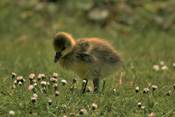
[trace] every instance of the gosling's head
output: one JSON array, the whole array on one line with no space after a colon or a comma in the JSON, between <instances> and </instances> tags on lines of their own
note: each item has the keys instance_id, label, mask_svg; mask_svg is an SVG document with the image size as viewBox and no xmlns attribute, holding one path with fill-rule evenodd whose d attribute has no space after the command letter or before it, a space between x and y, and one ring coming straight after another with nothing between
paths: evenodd
<instances>
[{"instance_id":1,"label":"gosling's head","mask_svg":"<svg viewBox=\"0 0 175 117\"><path fill-rule=\"evenodd\" d=\"M53 45L55 52L56 50L56 55L54 61L55 63L59 61L59 59L67 55L72 52L73 48L75 44L75 40L67 33L61 32L62 33L57 33L55 37L54 36Z\"/></svg>"}]
</instances>

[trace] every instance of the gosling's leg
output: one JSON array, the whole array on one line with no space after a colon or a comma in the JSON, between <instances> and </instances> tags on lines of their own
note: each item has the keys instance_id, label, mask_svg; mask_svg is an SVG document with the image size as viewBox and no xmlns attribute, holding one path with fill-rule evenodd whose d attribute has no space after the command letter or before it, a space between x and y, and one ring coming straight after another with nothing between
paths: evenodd
<instances>
[{"instance_id":1,"label":"gosling's leg","mask_svg":"<svg viewBox=\"0 0 175 117\"><path fill-rule=\"evenodd\" d=\"M102 93L104 93L106 81L107 80L103 80L103 86Z\"/></svg>"},{"instance_id":2,"label":"gosling's leg","mask_svg":"<svg viewBox=\"0 0 175 117\"><path fill-rule=\"evenodd\" d=\"M82 87L83 91L82 94L86 93L85 92L88 81L88 80L85 79L86 83L84 83L86 84L82 83Z\"/></svg>"},{"instance_id":3,"label":"gosling's leg","mask_svg":"<svg viewBox=\"0 0 175 117\"><path fill-rule=\"evenodd\" d=\"M96 78L93 80L94 88L94 92L98 92L99 88L99 80L100 79Z\"/></svg>"}]
</instances>

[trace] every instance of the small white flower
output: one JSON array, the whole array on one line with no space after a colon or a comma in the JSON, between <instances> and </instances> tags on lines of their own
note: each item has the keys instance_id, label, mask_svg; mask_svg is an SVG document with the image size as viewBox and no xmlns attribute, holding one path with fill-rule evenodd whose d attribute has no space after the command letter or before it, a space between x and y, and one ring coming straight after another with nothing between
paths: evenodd
<instances>
[{"instance_id":1,"label":"small white flower","mask_svg":"<svg viewBox=\"0 0 175 117\"><path fill-rule=\"evenodd\" d=\"M43 85L46 85L48 83L45 81L41 81L42 86Z\"/></svg>"},{"instance_id":2,"label":"small white flower","mask_svg":"<svg viewBox=\"0 0 175 117\"><path fill-rule=\"evenodd\" d=\"M9 111L9 115L15 115L15 112L11 110Z\"/></svg>"},{"instance_id":3,"label":"small white flower","mask_svg":"<svg viewBox=\"0 0 175 117\"><path fill-rule=\"evenodd\" d=\"M16 89L16 85L12 85L14 86L11 88Z\"/></svg>"},{"instance_id":4,"label":"small white flower","mask_svg":"<svg viewBox=\"0 0 175 117\"><path fill-rule=\"evenodd\" d=\"M35 103L37 98L38 97L32 97L31 99L33 104L34 103Z\"/></svg>"},{"instance_id":5,"label":"small white flower","mask_svg":"<svg viewBox=\"0 0 175 117\"><path fill-rule=\"evenodd\" d=\"M38 81L35 79L32 81L35 83Z\"/></svg>"},{"instance_id":6,"label":"small white flower","mask_svg":"<svg viewBox=\"0 0 175 117\"><path fill-rule=\"evenodd\" d=\"M35 93L34 92L33 97L37 97L36 98L39 96Z\"/></svg>"},{"instance_id":7,"label":"small white flower","mask_svg":"<svg viewBox=\"0 0 175 117\"><path fill-rule=\"evenodd\" d=\"M17 80L16 81L15 79L14 84L17 84Z\"/></svg>"},{"instance_id":8,"label":"small white flower","mask_svg":"<svg viewBox=\"0 0 175 117\"><path fill-rule=\"evenodd\" d=\"M42 79L40 78L44 79L45 78L45 74L41 73L43 74L39 74L38 76L38 80Z\"/></svg>"},{"instance_id":9,"label":"small white flower","mask_svg":"<svg viewBox=\"0 0 175 117\"><path fill-rule=\"evenodd\" d=\"M55 73L54 71L53 76L55 78L59 77L58 76L58 73Z\"/></svg>"},{"instance_id":10,"label":"small white flower","mask_svg":"<svg viewBox=\"0 0 175 117\"><path fill-rule=\"evenodd\" d=\"M18 84L19 84L20 87L22 84L22 82L20 80Z\"/></svg>"},{"instance_id":11,"label":"small white flower","mask_svg":"<svg viewBox=\"0 0 175 117\"><path fill-rule=\"evenodd\" d=\"M149 88L144 88L143 94L144 93L148 93L149 92Z\"/></svg>"},{"instance_id":12,"label":"small white flower","mask_svg":"<svg viewBox=\"0 0 175 117\"><path fill-rule=\"evenodd\" d=\"M52 100L50 98L48 101L49 105L53 104L52 103Z\"/></svg>"},{"instance_id":13,"label":"small white flower","mask_svg":"<svg viewBox=\"0 0 175 117\"><path fill-rule=\"evenodd\" d=\"M55 78L51 77L50 80L52 82L53 82Z\"/></svg>"},{"instance_id":14,"label":"small white flower","mask_svg":"<svg viewBox=\"0 0 175 117\"><path fill-rule=\"evenodd\" d=\"M168 70L168 67L165 65L161 67L161 70Z\"/></svg>"},{"instance_id":15,"label":"small white flower","mask_svg":"<svg viewBox=\"0 0 175 117\"><path fill-rule=\"evenodd\" d=\"M135 87L137 88L135 90L137 94L139 91L139 87Z\"/></svg>"},{"instance_id":16,"label":"small white flower","mask_svg":"<svg viewBox=\"0 0 175 117\"><path fill-rule=\"evenodd\" d=\"M158 69L160 69L158 65L153 65L153 70L158 71L160 70Z\"/></svg>"},{"instance_id":17,"label":"small white flower","mask_svg":"<svg viewBox=\"0 0 175 117\"><path fill-rule=\"evenodd\" d=\"M173 94L173 91L168 91L167 95L170 96Z\"/></svg>"},{"instance_id":18,"label":"small white flower","mask_svg":"<svg viewBox=\"0 0 175 117\"><path fill-rule=\"evenodd\" d=\"M139 101L138 106L139 107L141 108L141 103Z\"/></svg>"},{"instance_id":19,"label":"small white flower","mask_svg":"<svg viewBox=\"0 0 175 117\"><path fill-rule=\"evenodd\" d=\"M66 108L67 107L66 104L62 104L61 106L62 108Z\"/></svg>"},{"instance_id":20,"label":"small white flower","mask_svg":"<svg viewBox=\"0 0 175 117\"><path fill-rule=\"evenodd\" d=\"M113 89L113 92L116 93L116 89Z\"/></svg>"},{"instance_id":21,"label":"small white flower","mask_svg":"<svg viewBox=\"0 0 175 117\"><path fill-rule=\"evenodd\" d=\"M29 85L28 89L31 90L35 89L34 88L34 86L33 85Z\"/></svg>"},{"instance_id":22,"label":"small white flower","mask_svg":"<svg viewBox=\"0 0 175 117\"><path fill-rule=\"evenodd\" d=\"M46 86L47 82L45 81L41 81L41 83L42 87Z\"/></svg>"},{"instance_id":23,"label":"small white flower","mask_svg":"<svg viewBox=\"0 0 175 117\"><path fill-rule=\"evenodd\" d=\"M57 88L58 86L57 82L56 84L55 82L53 85L54 88Z\"/></svg>"},{"instance_id":24,"label":"small white flower","mask_svg":"<svg viewBox=\"0 0 175 117\"><path fill-rule=\"evenodd\" d=\"M50 78L50 81L56 83L57 81L57 79L55 78Z\"/></svg>"},{"instance_id":25,"label":"small white flower","mask_svg":"<svg viewBox=\"0 0 175 117\"><path fill-rule=\"evenodd\" d=\"M92 109L94 110L99 106L95 103L92 104Z\"/></svg>"},{"instance_id":26,"label":"small white flower","mask_svg":"<svg viewBox=\"0 0 175 117\"><path fill-rule=\"evenodd\" d=\"M12 73L12 78L15 78L16 77L16 73Z\"/></svg>"},{"instance_id":27,"label":"small white flower","mask_svg":"<svg viewBox=\"0 0 175 117\"><path fill-rule=\"evenodd\" d=\"M61 80L63 86L67 84L67 81L65 80Z\"/></svg>"},{"instance_id":28,"label":"small white flower","mask_svg":"<svg viewBox=\"0 0 175 117\"><path fill-rule=\"evenodd\" d=\"M87 92L89 92L93 91L93 88L90 86L89 85Z\"/></svg>"},{"instance_id":29,"label":"small white flower","mask_svg":"<svg viewBox=\"0 0 175 117\"><path fill-rule=\"evenodd\" d=\"M39 74L38 76L38 80L41 80L42 74Z\"/></svg>"},{"instance_id":30,"label":"small white flower","mask_svg":"<svg viewBox=\"0 0 175 117\"><path fill-rule=\"evenodd\" d=\"M19 81L23 80L23 76L18 76L17 79Z\"/></svg>"},{"instance_id":31,"label":"small white flower","mask_svg":"<svg viewBox=\"0 0 175 117\"><path fill-rule=\"evenodd\" d=\"M33 79L35 76L35 74L33 73L29 75L29 79L33 80Z\"/></svg>"},{"instance_id":32,"label":"small white flower","mask_svg":"<svg viewBox=\"0 0 175 117\"><path fill-rule=\"evenodd\" d=\"M86 114L87 110L85 109L81 109L80 112L81 115Z\"/></svg>"},{"instance_id":33,"label":"small white flower","mask_svg":"<svg viewBox=\"0 0 175 117\"><path fill-rule=\"evenodd\" d=\"M55 96L59 96L59 91L56 91L55 94Z\"/></svg>"},{"instance_id":34,"label":"small white flower","mask_svg":"<svg viewBox=\"0 0 175 117\"><path fill-rule=\"evenodd\" d=\"M45 78L45 74L41 74L41 78L44 79Z\"/></svg>"},{"instance_id":35,"label":"small white flower","mask_svg":"<svg viewBox=\"0 0 175 117\"><path fill-rule=\"evenodd\" d=\"M153 91L157 89L159 87L156 85L152 85L152 87Z\"/></svg>"},{"instance_id":36,"label":"small white flower","mask_svg":"<svg viewBox=\"0 0 175 117\"><path fill-rule=\"evenodd\" d=\"M175 68L175 63L173 63L173 67Z\"/></svg>"},{"instance_id":37,"label":"small white flower","mask_svg":"<svg viewBox=\"0 0 175 117\"><path fill-rule=\"evenodd\" d=\"M37 85L37 83L34 83L35 88Z\"/></svg>"},{"instance_id":38,"label":"small white flower","mask_svg":"<svg viewBox=\"0 0 175 117\"><path fill-rule=\"evenodd\" d=\"M163 66L164 65L164 61L161 61L160 64L161 65Z\"/></svg>"}]
</instances>

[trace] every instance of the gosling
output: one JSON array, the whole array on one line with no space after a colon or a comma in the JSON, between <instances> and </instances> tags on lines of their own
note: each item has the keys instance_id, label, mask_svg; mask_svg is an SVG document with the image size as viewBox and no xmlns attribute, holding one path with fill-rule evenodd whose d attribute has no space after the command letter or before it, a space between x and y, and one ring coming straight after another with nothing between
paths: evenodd
<instances>
[{"instance_id":1,"label":"gosling","mask_svg":"<svg viewBox=\"0 0 175 117\"><path fill-rule=\"evenodd\" d=\"M97 38L87 38L79 39L75 41L70 34L63 32L59 32L61 33L57 33L53 40L53 46L56 53L54 61L56 63L59 61L60 64L63 68L64 69L72 71L85 81L86 79L86 83L83 89L83 93L85 92L88 81L89 80L93 80L94 87L94 91L98 93L99 87L99 80L112 75L122 66L124 66L123 62L120 55L108 42L101 40Z\"/></svg>"}]
</instances>

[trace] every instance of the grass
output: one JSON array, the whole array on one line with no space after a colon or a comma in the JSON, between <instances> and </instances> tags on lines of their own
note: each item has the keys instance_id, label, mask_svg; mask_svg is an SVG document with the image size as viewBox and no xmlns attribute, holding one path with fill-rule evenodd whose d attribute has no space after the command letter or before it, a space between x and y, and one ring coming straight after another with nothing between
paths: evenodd
<instances>
[{"instance_id":1,"label":"grass","mask_svg":"<svg viewBox=\"0 0 175 117\"><path fill-rule=\"evenodd\" d=\"M20 9L13 10L16 4L12 2L9 8L1 11L3 17L0 16L1 25L0 40L0 80L1 78L0 87L0 116L9 116L9 111L12 110L15 112L15 116L33 116L37 114L39 116L61 116L65 115L70 116L71 113L79 114L81 109L85 108L88 112L84 116L147 116L152 112L157 116L175 116L174 103L174 93L170 96L165 95L171 90L174 91L173 87L175 78L175 70L172 65L173 65L175 58L174 52L175 48L174 44L175 42L173 30L163 31L153 27L144 28L140 26L132 28L129 32L121 32L114 27L110 26L106 28L102 29L97 25L88 24L83 21L80 21L78 15L71 19L71 15L66 16L62 10L55 18L54 14L50 14L51 19L48 19L48 16L43 16L43 11L35 13L33 10L26 19L23 15L29 13L26 11L19 11ZM64 31L72 34L74 38L89 37L99 37L108 41L120 51L126 65L126 70L121 70L113 77L106 79L106 88L104 93L95 94L91 92L83 95L81 93L81 88L82 80L78 79L73 93L69 89L73 78L76 77L74 73L61 70L58 64L53 63L55 53L52 47L52 39L55 33ZM32 103L31 99L33 92L28 90L29 82L29 73L36 73L36 79L39 73L45 73L48 83L49 81L49 77L52 77L53 72L57 72L59 74L58 79L58 91L60 91L60 95L55 98L55 92L53 86L47 87L47 93L42 93L40 82L36 82L38 86L37 90L38 98L34 104ZM11 75L14 71L18 76L22 75L26 81L25 84L21 87L17 85L16 89L12 88L15 79L12 80ZM157 63L160 67L160 61L164 61L168 68L168 70L162 71L163 70L155 71L151 68ZM69 82L64 88L61 84L61 79L65 79ZM119 86L120 72L124 72L122 79L122 85ZM92 104L97 102L98 106L97 110L92 110ZM152 85L158 85L158 89L153 92L151 88ZM151 90L147 93L143 94L143 88L148 88ZM146 108L142 109L137 106L139 101ZM135 89L138 85L140 89L139 93L135 93ZM52 99L52 105L48 104L48 99ZM88 86L92 86L92 82L89 82ZM102 88L102 80L100 85ZM116 88L116 92L112 91Z\"/></svg>"}]
</instances>

